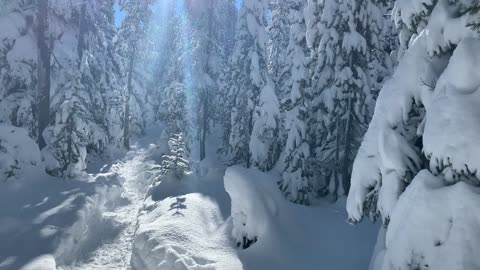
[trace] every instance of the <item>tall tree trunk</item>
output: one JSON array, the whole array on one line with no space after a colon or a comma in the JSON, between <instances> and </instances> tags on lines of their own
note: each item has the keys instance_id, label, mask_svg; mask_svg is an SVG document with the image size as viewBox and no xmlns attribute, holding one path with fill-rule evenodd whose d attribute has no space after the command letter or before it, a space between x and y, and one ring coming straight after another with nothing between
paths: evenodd
<instances>
[{"instance_id":1,"label":"tall tree trunk","mask_svg":"<svg viewBox=\"0 0 480 270\"><path fill-rule=\"evenodd\" d=\"M200 144L200 161L202 161L206 156L206 140L208 125L208 111L209 107L208 98L208 92L205 92L202 103L203 111L202 125L201 129Z\"/></svg>"},{"instance_id":2,"label":"tall tree trunk","mask_svg":"<svg viewBox=\"0 0 480 270\"><path fill-rule=\"evenodd\" d=\"M43 132L49 123L50 113L50 71L51 49L49 46L49 32L48 9L48 0L37 0L37 36L38 58L38 93L37 99L38 121L38 140L39 148L42 149L47 145L43 136Z\"/></svg>"},{"instance_id":3,"label":"tall tree trunk","mask_svg":"<svg viewBox=\"0 0 480 270\"><path fill-rule=\"evenodd\" d=\"M127 92L125 104L124 123L124 145L126 149L130 149L130 143L129 139L130 135L130 98L132 91L132 82L134 66L135 54L135 46L131 46L129 58L128 80L127 87Z\"/></svg>"},{"instance_id":4,"label":"tall tree trunk","mask_svg":"<svg viewBox=\"0 0 480 270\"><path fill-rule=\"evenodd\" d=\"M345 128L344 146L344 150L341 170L342 176L342 185L346 196L348 194L350 186L350 177L349 166L350 161L349 159L351 150L352 136L353 122L352 124L353 118L353 90L350 90L347 103L347 116Z\"/></svg>"},{"instance_id":5,"label":"tall tree trunk","mask_svg":"<svg viewBox=\"0 0 480 270\"><path fill-rule=\"evenodd\" d=\"M200 161L206 158L206 139L208 128L208 113L209 107L208 100L210 90L209 92L207 88L204 93L203 100L201 100L203 111L201 126L200 143ZM209 0L208 21L208 42L210 43L213 39L213 24L214 14L213 10L214 0ZM205 64L205 69L208 75L210 73L209 66L209 62L208 60L210 56L210 52L208 50L207 55L207 60ZM216 44L212 44L213 48Z\"/></svg>"},{"instance_id":6,"label":"tall tree trunk","mask_svg":"<svg viewBox=\"0 0 480 270\"><path fill-rule=\"evenodd\" d=\"M338 132L337 132L337 134L335 142L336 145L335 150L335 158L334 179L334 184L335 186L333 192L333 198L335 202L338 198L339 177L338 174L339 174L340 166L340 136ZM341 130L340 129L340 117L338 114L336 117L336 127L337 131Z\"/></svg>"}]
</instances>

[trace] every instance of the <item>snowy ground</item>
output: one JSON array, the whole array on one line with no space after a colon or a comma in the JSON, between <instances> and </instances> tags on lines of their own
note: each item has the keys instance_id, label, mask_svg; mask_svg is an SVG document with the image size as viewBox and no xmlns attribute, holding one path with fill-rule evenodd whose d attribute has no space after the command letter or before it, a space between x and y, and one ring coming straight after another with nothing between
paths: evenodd
<instances>
[{"instance_id":1,"label":"snowy ground","mask_svg":"<svg viewBox=\"0 0 480 270\"><path fill-rule=\"evenodd\" d=\"M269 218L269 235L259 235L259 241L247 250L238 250L232 236L233 220L230 216L231 204L230 197L224 187L225 168L216 160L208 160L202 163L202 177L190 175L179 183L159 185L156 191L144 197L155 175L155 166L166 149L166 138L161 138L159 130L154 130L147 136L136 141L130 151L115 153L115 158L90 160L90 174L82 178L63 181L33 171L22 181L3 183L0 193L0 269L47 270L133 269L137 270L160 269L178 269L182 270L201 269L219 270L290 269L318 269L323 264L325 270L367 269L375 241L378 227L367 224L356 227L349 226L345 221L344 201L310 208L297 206L280 199L274 202L282 210L275 216ZM246 170L241 181L256 183L258 177L274 181L272 176ZM33 259L45 254L26 267L21 268ZM209 155L213 156L215 147L211 147ZM244 199L253 201L257 198Z\"/></svg>"}]
</instances>

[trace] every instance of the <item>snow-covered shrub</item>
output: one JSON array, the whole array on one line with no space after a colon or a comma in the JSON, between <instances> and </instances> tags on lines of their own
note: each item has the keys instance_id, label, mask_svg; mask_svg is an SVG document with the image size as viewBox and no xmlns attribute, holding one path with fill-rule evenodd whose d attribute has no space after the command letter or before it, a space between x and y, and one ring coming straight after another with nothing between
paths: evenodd
<instances>
[{"instance_id":1,"label":"snow-covered shrub","mask_svg":"<svg viewBox=\"0 0 480 270\"><path fill-rule=\"evenodd\" d=\"M239 166L232 166L227 169L225 173L224 180L225 190L229 193L231 200L231 214L233 221L233 229L232 234L238 246L245 249L255 242L264 235L270 226L274 226L271 223L272 217L276 216L278 211L276 202L284 200L274 182L257 170L243 168Z\"/></svg>"},{"instance_id":2,"label":"snow-covered shrub","mask_svg":"<svg viewBox=\"0 0 480 270\"><path fill-rule=\"evenodd\" d=\"M40 153L37 145L29 136L27 130L9 125L0 123L0 181L4 181L21 177L21 173L26 167L40 165L41 161Z\"/></svg>"},{"instance_id":3,"label":"snow-covered shrub","mask_svg":"<svg viewBox=\"0 0 480 270\"><path fill-rule=\"evenodd\" d=\"M183 135L180 133L174 135L168 142L170 153L163 156L163 159L160 166L160 173L164 178L171 179L181 180L184 176L190 173L190 163L188 159L187 149L184 140Z\"/></svg>"}]
</instances>

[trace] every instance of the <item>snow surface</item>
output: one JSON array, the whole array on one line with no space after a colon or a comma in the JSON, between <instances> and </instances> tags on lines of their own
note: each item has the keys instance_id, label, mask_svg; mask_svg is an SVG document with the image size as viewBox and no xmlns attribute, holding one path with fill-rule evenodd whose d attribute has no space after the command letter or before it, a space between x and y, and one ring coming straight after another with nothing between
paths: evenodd
<instances>
[{"instance_id":1,"label":"snow surface","mask_svg":"<svg viewBox=\"0 0 480 270\"><path fill-rule=\"evenodd\" d=\"M237 166L227 168L225 175L225 187L232 200L232 211L233 235L236 240L246 235L251 239L255 238L259 239L248 248L238 252L243 265L244 269L319 269L320 264L325 269L367 269L374 245L378 227L371 224L362 224L358 226L350 226L346 221L346 214L343 209L345 200L341 199L335 204L329 204L309 207L290 203L282 196L276 184L279 176L267 174L254 169L247 169Z\"/></svg>"},{"instance_id":2,"label":"snow surface","mask_svg":"<svg viewBox=\"0 0 480 270\"><path fill-rule=\"evenodd\" d=\"M273 269L318 269L319 258L326 269L367 269L378 227L370 224L354 227L345 222L344 200L340 200L337 204L312 207L305 207L289 203L282 197L275 183L280 177L238 167L229 168L225 175L225 168L217 159L208 158L197 165L203 176L188 175L180 181L158 181L158 165L167 149L167 138L160 136L162 130L153 130L147 136L132 144L132 151L111 151L110 157L89 157L89 174L64 181L49 176L33 168L26 171L21 181L4 182L0 194L0 269L45 270L148 269L208 269L212 270ZM238 229L238 210L244 212L252 228L252 234L258 235L258 241L246 250L238 249L231 232ZM211 139L206 156L214 157L216 147ZM233 200L231 218L230 213L230 196L224 189L224 183ZM250 223L249 217L257 217L255 223Z\"/></svg>"},{"instance_id":3,"label":"snow surface","mask_svg":"<svg viewBox=\"0 0 480 270\"><path fill-rule=\"evenodd\" d=\"M447 270L463 270L480 269L480 259L477 255L480 247L476 239L480 239L480 219L476 209L471 206L480 204L480 188L461 182L449 186L444 184L442 177L433 176L428 170L422 170L417 175L400 198L396 208L393 212L386 236L386 247L382 267L375 269L390 270L424 269Z\"/></svg>"}]
</instances>

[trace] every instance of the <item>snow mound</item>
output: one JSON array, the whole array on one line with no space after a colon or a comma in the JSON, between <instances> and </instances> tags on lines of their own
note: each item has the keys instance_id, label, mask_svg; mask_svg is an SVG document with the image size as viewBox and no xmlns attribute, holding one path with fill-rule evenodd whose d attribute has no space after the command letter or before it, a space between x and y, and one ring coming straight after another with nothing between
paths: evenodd
<instances>
[{"instance_id":1,"label":"snow mound","mask_svg":"<svg viewBox=\"0 0 480 270\"><path fill-rule=\"evenodd\" d=\"M266 178L260 176L259 171L251 170L246 170L239 166L234 166L227 169L225 174L224 181L225 188L232 200L231 213L233 221L233 236L237 242L238 247L242 244L243 248L247 248L251 242L264 235L268 229L272 227L272 218L278 213L277 206L277 202L282 200L282 195L279 193L275 183Z\"/></svg>"},{"instance_id":2,"label":"snow mound","mask_svg":"<svg viewBox=\"0 0 480 270\"><path fill-rule=\"evenodd\" d=\"M227 169L224 178L224 185L231 198L231 219L233 227L230 232L238 243L250 246L246 249L238 251L244 269L267 269L286 270L297 269L308 270L319 269L319 261L324 269L335 269L348 270L367 269L374 245L378 227L371 224L361 224L357 226L350 226L346 221L343 198L335 204L320 205L308 207L288 202L281 193L276 183L281 177L272 173L263 173L255 169L248 169L236 166ZM345 260L346 253L349 259Z\"/></svg>"},{"instance_id":3,"label":"snow mound","mask_svg":"<svg viewBox=\"0 0 480 270\"><path fill-rule=\"evenodd\" d=\"M218 205L208 197L198 193L191 193L185 195L165 198L161 201L154 201L150 196L145 200L143 210L139 213L136 235L133 243L132 264L133 269L180 270L204 269L215 270L228 270L243 269L241 263L236 256L235 249L231 246L230 241L223 232L224 228L222 227L223 219Z\"/></svg>"},{"instance_id":4,"label":"snow mound","mask_svg":"<svg viewBox=\"0 0 480 270\"><path fill-rule=\"evenodd\" d=\"M50 255L43 255L36 258L26 265L21 268L20 270L56 270L56 263L54 257Z\"/></svg>"},{"instance_id":5,"label":"snow mound","mask_svg":"<svg viewBox=\"0 0 480 270\"><path fill-rule=\"evenodd\" d=\"M461 182L446 187L442 178L434 176L426 170L422 170L414 179L412 183L401 196L392 214L386 237L386 249L382 270L432 269L439 270L465 270L480 269L480 259L478 252L480 245L476 239L480 239L480 218L475 206L480 204L480 188Z\"/></svg>"},{"instance_id":6,"label":"snow mound","mask_svg":"<svg viewBox=\"0 0 480 270\"><path fill-rule=\"evenodd\" d=\"M0 124L0 181L7 181L5 180L20 178L25 168L38 165L41 161L40 153L37 145L28 135L27 130L6 124Z\"/></svg>"}]
</instances>

